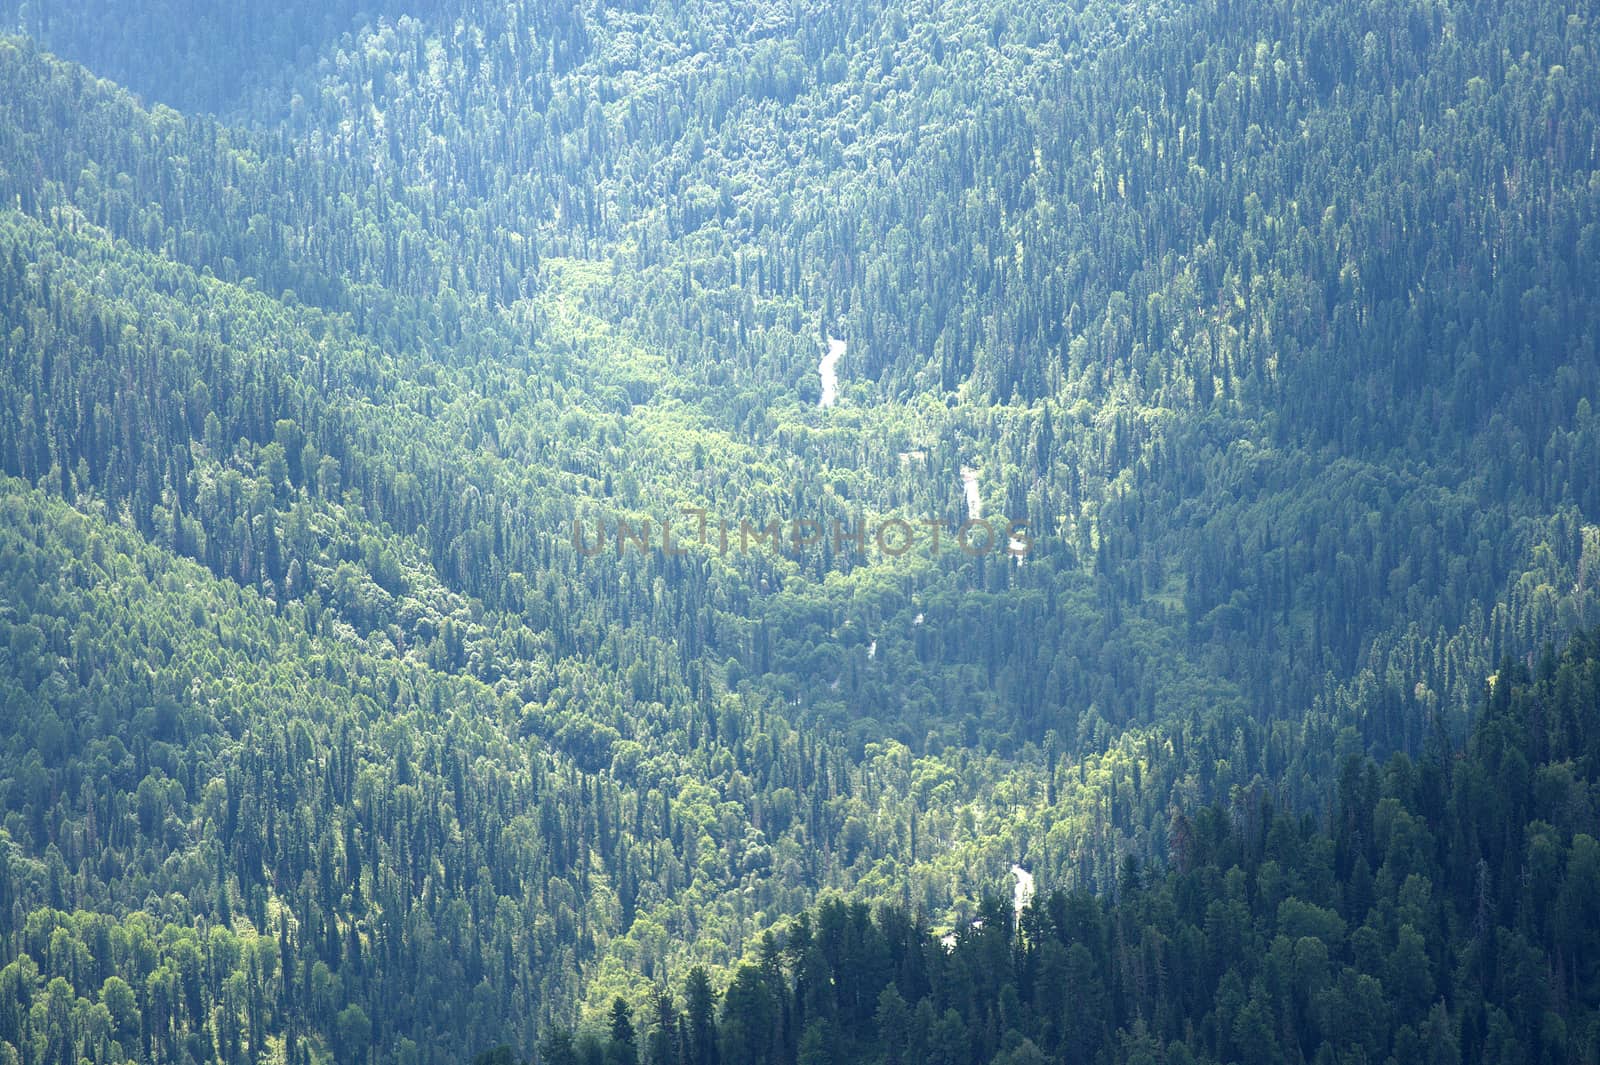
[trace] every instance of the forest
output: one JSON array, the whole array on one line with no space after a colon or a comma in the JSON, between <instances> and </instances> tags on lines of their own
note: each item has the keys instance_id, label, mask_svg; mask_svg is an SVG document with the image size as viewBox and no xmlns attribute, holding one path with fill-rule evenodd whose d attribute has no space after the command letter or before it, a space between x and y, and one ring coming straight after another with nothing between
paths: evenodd
<instances>
[{"instance_id":1,"label":"forest","mask_svg":"<svg viewBox=\"0 0 1600 1065\"><path fill-rule=\"evenodd\" d=\"M1600 22L1555 0L1198 0L829 1L0 0L0 1064L316 1065L1020 1062L1592 1062L1600 1059L1594 739L1600 579ZM888 550L884 529L943 535L946 549ZM951 549L976 520L994 526L994 551Z\"/></svg>"},{"instance_id":2,"label":"forest","mask_svg":"<svg viewBox=\"0 0 1600 1065\"><path fill-rule=\"evenodd\" d=\"M1600 841L1581 829L1595 827L1595 773L1600 767L1600 631L1577 636L1559 659L1548 647L1533 670L1508 659L1463 751L1431 750L1417 761L1398 751L1382 764L1355 754L1343 763L1326 824L1277 806L1268 795L1252 794L1173 816L1166 859L1154 869L1129 854L1110 894L1056 891L1020 906L990 895L956 936L940 939L914 913L831 897L778 937L764 936L758 958L738 967L719 1003L703 968L689 970L678 998L663 984L637 1008L618 996L603 1029L578 1036L558 1026L545 1035L538 1060L556 1065L642 1060L650 1065L885 1063L1040 1065L1051 1061L1318 1063L1357 1061L1526 1063L1592 1060L1600 1020ZM483 1065L517 1060L504 1044L476 1056Z\"/></svg>"}]
</instances>

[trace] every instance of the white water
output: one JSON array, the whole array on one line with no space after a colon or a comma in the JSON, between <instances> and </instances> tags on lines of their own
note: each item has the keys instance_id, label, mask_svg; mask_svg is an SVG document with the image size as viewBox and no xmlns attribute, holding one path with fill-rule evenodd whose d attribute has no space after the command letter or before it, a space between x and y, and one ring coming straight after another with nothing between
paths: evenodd
<instances>
[{"instance_id":1,"label":"white water","mask_svg":"<svg viewBox=\"0 0 1600 1065\"><path fill-rule=\"evenodd\" d=\"M838 385L837 364L847 350L846 341L829 336L827 342L827 351L819 362L819 373L821 380L821 390L820 407L825 408L832 406L837 401Z\"/></svg>"},{"instance_id":2,"label":"white water","mask_svg":"<svg viewBox=\"0 0 1600 1065\"><path fill-rule=\"evenodd\" d=\"M1013 864L1010 869L1016 880L1013 898L1015 912L1020 917L1022 912L1035 896L1035 880L1033 874L1017 864Z\"/></svg>"},{"instance_id":3,"label":"white water","mask_svg":"<svg viewBox=\"0 0 1600 1065\"><path fill-rule=\"evenodd\" d=\"M1009 870L1015 878L1013 901L1015 915L1019 918L1024 910L1035 898L1035 879L1033 874L1015 862ZM947 953L952 952L957 944L957 935L953 931L941 937L940 942ZM981 930L983 923L981 919L974 919L971 923L972 928Z\"/></svg>"},{"instance_id":4,"label":"white water","mask_svg":"<svg viewBox=\"0 0 1600 1065\"><path fill-rule=\"evenodd\" d=\"M979 489L978 470L969 466L962 466L960 472L961 479L965 496L968 515L968 519L975 521L981 518L981 501Z\"/></svg>"},{"instance_id":5,"label":"white water","mask_svg":"<svg viewBox=\"0 0 1600 1065\"><path fill-rule=\"evenodd\" d=\"M962 466L960 472L966 503L968 520L975 521L981 519L982 511L979 482L979 471L974 467ZM1008 548L1010 555L1016 559L1018 565L1024 564L1025 558L1024 543L1018 538L1013 536L1008 539Z\"/></svg>"}]
</instances>

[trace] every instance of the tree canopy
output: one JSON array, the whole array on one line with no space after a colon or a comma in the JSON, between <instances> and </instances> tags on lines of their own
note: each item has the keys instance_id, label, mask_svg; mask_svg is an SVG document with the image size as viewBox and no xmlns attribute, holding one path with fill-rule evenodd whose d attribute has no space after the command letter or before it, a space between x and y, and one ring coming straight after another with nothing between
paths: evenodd
<instances>
[{"instance_id":1,"label":"tree canopy","mask_svg":"<svg viewBox=\"0 0 1600 1065\"><path fill-rule=\"evenodd\" d=\"M637 3L0 0L0 227L0 1062L498 1062L1161 1061L1589 1060L1595 1044L1589 936L1591 631L1600 621L1600 100L1598 22L1559 3L1031 0ZM825 532L721 548L718 527L792 530L805 521ZM997 522L989 551L949 548L973 518ZM1042 887L1030 910L1007 909L1016 864ZM902 554L865 533L892 521L921 538ZM1007 551L1007 522L1026 522L1027 557Z\"/></svg>"}]
</instances>

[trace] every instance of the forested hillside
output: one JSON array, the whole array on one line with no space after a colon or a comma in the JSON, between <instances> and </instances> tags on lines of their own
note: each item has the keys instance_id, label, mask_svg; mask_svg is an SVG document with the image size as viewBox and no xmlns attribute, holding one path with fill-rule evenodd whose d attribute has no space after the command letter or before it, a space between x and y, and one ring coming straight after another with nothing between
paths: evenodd
<instances>
[{"instance_id":1,"label":"forested hillside","mask_svg":"<svg viewBox=\"0 0 1600 1065\"><path fill-rule=\"evenodd\" d=\"M1110 896L1056 891L1015 910L1010 899L988 898L972 924L944 943L904 911L829 900L780 938L764 939L758 962L741 966L718 1004L699 968L688 973L679 999L665 986L646 1002L615 1001L607 1030L578 1037L558 1027L543 1039L540 1060L556 1065L643 1059L651 1065L842 1063L852 1062L1035 1065L1054 1061L1316 1063L1355 1061L1527 1063L1593 1060L1600 1038L1600 844L1592 834L1600 739L1600 635L1578 637L1559 660L1547 649L1534 672L1509 660L1498 675L1466 751L1345 761L1326 826L1253 797L1175 815L1166 869L1151 871L1130 855Z\"/></svg>"},{"instance_id":2,"label":"forested hillside","mask_svg":"<svg viewBox=\"0 0 1600 1065\"><path fill-rule=\"evenodd\" d=\"M701 966L697 1054L725 1039L737 987L780 1011L775 1060L912 1060L868 1038L883 981L808 1036L806 936L838 922L978 985L900 984L906 1012L957 1010L975 1063L1033 1048L1052 1060L1134 1059L1146 1038L1212 1059L1414 1060L1402 1031L1451 1026L1462 1061L1486 1061L1493 1004L1526 1059L1588 1060L1593 1002L1551 898L1519 903L1525 824L1542 817L1575 853L1594 821L1503 809L1487 888L1539 967L1572 970L1537 1007L1462 983L1454 827L1470 816L1427 790L1482 753L1485 685L1600 620L1600 24L1561 3L1123 2L551 4L1 1L0 184L0 871L0 1062L448 1062L503 1042L521 1059L576 1024L575 1053L626 1056L607 1035L620 994L646 1047L651 994ZM1351 765L1389 766L1365 788L1411 818L1428 857L1403 866L1432 892L1412 926L1431 961L1431 989L1351 1044L1314 1001L1265 970L1291 894L1349 930L1325 937L1328 987L1389 980L1401 924L1386 910L1356 949L1374 902L1342 893L1393 858L1363 822L1350 842ZM1092 1036L1064 1034L1025 978L1051 938L1088 954L1104 996ZM1099 931L1001 928L1016 862ZM1253 955L1236 959L1204 919L1211 904L1242 906ZM904 554L827 533L896 521L925 538ZM817 542L739 544L741 527L815 521ZM953 547L961 522L981 515L1001 531L987 552ZM1233 1042L1247 1004L1275 1043ZM1027 522L1027 558L1006 551L1006 521ZM1181 994L1163 946L1185 942Z\"/></svg>"}]
</instances>

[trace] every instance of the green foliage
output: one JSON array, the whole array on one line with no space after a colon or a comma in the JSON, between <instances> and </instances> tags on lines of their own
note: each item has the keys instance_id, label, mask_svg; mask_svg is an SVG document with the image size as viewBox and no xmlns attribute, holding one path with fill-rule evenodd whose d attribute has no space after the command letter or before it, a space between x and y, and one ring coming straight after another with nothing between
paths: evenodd
<instances>
[{"instance_id":1,"label":"green foliage","mask_svg":"<svg viewBox=\"0 0 1600 1065\"><path fill-rule=\"evenodd\" d=\"M1354 759L1325 826L1282 809L1260 789L1191 813L1173 867L1156 876L1130 875L1116 899L1056 890L1015 911L997 899L984 902L981 918L943 942L901 909L830 900L768 952L783 963L741 966L723 996L719 1023L725 1050L743 1061L864 1063L1237 1061L1255 1063L1378 1060L1458 1062L1565 1060L1585 1052L1600 1009L1596 969L1563 960L1588 956L1596 925L1561 925L1540 895L1594 904L1600 845L1583 830L1553 830L1549 819L1574 798L1479 791L1507 756L1534 766L1581 765L1581 816L1593 819L1592 791L1600 765L1600 631L1581 636L1537 677L1508 662L1466 752L1442 752L1417 764L1399 753L1383 768L1375 807L1362 779L1381 775L1376 762ZM1400 840L1381 821L1414 820L1420 831ZM1517 873L1544 864L1548 880ZM777 1045L750 1040L771 1031Z\"/></svg>"},{"instance_id":2,"label":"green foliage","mask_svg":"<svg viewBox=\"0 0 1600 1065\"><path fill-rule=\"evenodd\" d=\"M1517 668L1501 668L1466 764L1449 761L1495 668L1600 619L1600 351L1600 187L1595 181L1597 23L1544 0L1518 5L1035 3L406 4L1 2L0 99L0 525L0 1061L458 1062L476 1052L560 1062L1095 1060L1582 1060L1591 1039L1599 880L1579 667L1540 661L1536 683L1572 686L1559 716L1516 717ZM1029 559L820 545L724 553L686 537L685 506L731 522L942 520L946 545L969 510L968 482L985 516L1029 519ZM1019 947L991 893L1014 861L1066 892L1025 912ZM650 549L583 553L572 529L653 526ZM821 409L817 359L841 336L839 402ZM154 108L41 46L158 99L225 120ZM922 917L869 919L862 899Z\"/></svg>"}]
</instances>

